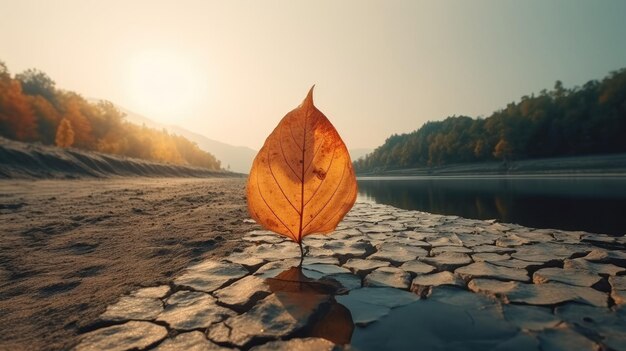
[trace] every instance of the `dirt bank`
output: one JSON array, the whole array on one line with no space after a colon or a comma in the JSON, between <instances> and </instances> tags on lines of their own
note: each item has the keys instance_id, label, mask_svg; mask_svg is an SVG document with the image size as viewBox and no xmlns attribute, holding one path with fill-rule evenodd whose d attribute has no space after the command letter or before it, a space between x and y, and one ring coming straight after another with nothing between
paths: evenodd
<instances>
[{"instance_id":1,"label":"dirt bank","mask_svg":"<svg viewBox=\"0 0 626 351\"><path fill-rule=\"evenodd\" d=\"M221 257L240 247L239 236L255 227L242 221L247 217L244 193L245 179L116 178L99 180L0 180L0 316L0 349L57 350L73 345L78 331L84 324L92 321L121 295L141 286L152 286L164 282L195 260L211 257Z\"/></svg>"},{"instance_id":2,"label":"dirt bank","mask_svg":"<svg viewBox=\"0 0 626 351\"><path fill-rule=\"evenodd\" d=\"M38 144L18 142L0 137L0 179L43 179L92 178L140 176L145 177L240 177L244 175L218 170L212 170L196 167L175 165L81 150L72 148L66 149Z\"/></svg>"}]
</instances>

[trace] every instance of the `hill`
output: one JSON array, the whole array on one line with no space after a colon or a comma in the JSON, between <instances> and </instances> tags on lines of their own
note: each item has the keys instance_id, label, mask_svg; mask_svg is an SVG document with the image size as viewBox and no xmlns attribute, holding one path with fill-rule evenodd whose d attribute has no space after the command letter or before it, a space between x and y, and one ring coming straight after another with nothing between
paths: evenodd
<instances>
[{"instance_id":1,"label":"hill","mask_svg":"<svg viewBox=\"0 0 626 351\"><path fill-rule=\"evenodd\" d=\"M507 167L512 161L593 155L626 153L626 68L610 74L600 81L592 80L582 86L566 89L558 80L551 91L542 90L538 95L523 96L519 102L514 102L484 118L473 118L466 116L452 116L441 121L429 122L411 133L391 136L379 147L363 159L354 161L355 169L360 174L381 172L398 169L413 169L439 167L452 164L498 162Z\"/></svg>"}]
</instances>

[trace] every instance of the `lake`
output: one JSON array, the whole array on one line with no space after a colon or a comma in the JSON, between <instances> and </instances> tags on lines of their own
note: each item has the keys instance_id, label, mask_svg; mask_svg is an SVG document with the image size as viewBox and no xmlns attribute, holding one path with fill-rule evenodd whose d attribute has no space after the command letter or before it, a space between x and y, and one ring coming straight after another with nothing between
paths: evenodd
<instances>
[{"instance_id":1,"label":"lake","mask_svg":"<svg viewBox=\"0 0 626 351\"><path fill-rule=\"evenodd\" d=\"M399 208L478 219L497 219L501 222L513 223L536 228L553 228L569 230L579 230L620 236L626 234L626 177L622 176L591 177L575 176L571 177L559 176L492 176L444 177L414 176L412 177L358 177L359 200L391 205Z\"/></svg>"}]
</instances>

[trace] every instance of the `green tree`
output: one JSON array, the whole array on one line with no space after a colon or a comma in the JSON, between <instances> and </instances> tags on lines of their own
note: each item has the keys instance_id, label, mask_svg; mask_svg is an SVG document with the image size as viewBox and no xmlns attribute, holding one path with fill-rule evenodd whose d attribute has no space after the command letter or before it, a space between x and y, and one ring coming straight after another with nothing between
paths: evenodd
<instances>
[{"instance_id":1,"label":"green tree","mask_svg":"<svg viewBox=\"0 0 626 351\"><path fill-rule=\"evenodd\" d=\"M55 102L56 93L55 88L55 82L45 73L36 69L28 69L20 74L16 74L15 78L20 81L24 93L28 95L39 95L51 102Z\"/></svg>"}]
</instances>

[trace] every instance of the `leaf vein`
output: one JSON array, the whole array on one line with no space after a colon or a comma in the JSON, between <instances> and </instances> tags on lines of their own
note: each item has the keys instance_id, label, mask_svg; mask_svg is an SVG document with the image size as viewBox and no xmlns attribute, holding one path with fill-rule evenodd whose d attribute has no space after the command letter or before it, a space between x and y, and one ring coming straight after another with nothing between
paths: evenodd
<instances>
[{"instance_id":1,"label":"leaf vein","mask_svg":"<svg viewBox=\"0 0 626 351\"><path fill-rule=\"evenodd\" d=\"M290 124L289 127L291 136L294 142L300 151L301 149L302 151L302 148L298 143L296 140L296 139L293 133L292 124Z\"/></svg>"},{"instance_id":2,"label":"leaf vein","mask_svg":"<svg viewBox=\"0 0 626 351\"><path fill-rule=\"evenodd\" d=\"M305 226L304 228L308 227L326 207L331 201L334 197L335 194L340 187L343 182L345 173L345 169L347 168L345 162L343 167L341 177L339 182L337 186L326 203L324 205Z\"/></svg>"},{"instance_id":3,"label":"leaf vein","mask_svg":"<svg viewBox=\"0 0 626 351\"><path fill-rule=\"evenodd\" d=\"M257 188L260 196L265 204L271 212L280 222L291 234L293 239L294 237L295 239L295 235L293 232L282 220L274 211L271 206L267 203L267 201L263 195L260 188L260 184L258 179L258 175L259 173L257 171L256 176Z\"/></svg>"},{"instance_id":4,"label":"leaf vein","mask_svg":"<svg viewBox=\"0 0 626 351\"><path fill-rule=\"evenodd\" d=\"M303 177L308 171L308 170L312 164L314 159L318 152L321 148L324 143L326 138L324 137L322 140L322 141L318 147L315 151L309 163L304 171Z\"/></svg>"},{"instance_id":5,"label":"leaf vein","mask_svg":"<svg viewBox=\"0 0 626 351\"><path fill-rule=\"evenodd\" d=\"M299 176L297 172L296 172L288 161L283 148L282 145L282 129L284 126L282 123L279 127L279 134L278 138L279 138L280 147L283 158L291 171L292 171L297 178L302 182L303 180L303 178Z\"/></svg>"},{"instance_id":6,"label":"leaf vein","mask_svg":"<svg viewBox=\"0 0 626 351\"><path fill-rule=\"evenodd\" d=\"M320 183L309 199L306 201L305 206L314 198L317 192L321 187L325 180L325 179L320 182ZM335 150L336 152L336 146L333 150L333 155L331 159L331 161L325 172L326 172L327 174L330 169L334 160Z\"/></svg>"},{"instance_id":7,"label":"leaf vein","mask_svg":"<svg viewBox=\"0 0 626 351\"><path fill-rule=\"evenodd\" d=\"M269 150L269 146L268 148L267 157L268 161L268 165L270 170L271 175L282 194L287 201L298 214L300 214L300 213L295 206L287 196L275 175L272 168L271 158ZM282 142L280 145L282 151Z\"/></svg>"},{"instance_id":8,"label":"leaf vein","mask_svg":"<svg viewBox=\"0 0 626 351\"><path fill-rule=\"evenodd\" d=\"M343 208L343 206L339 207L338 207L334 214L328 218L328 220L322 224L322 228L323 227L329 222L333 219L334 219L336 215L342 212ZM353 190L346 194L345 198L344 196L344 201L341 202L344 203L345 203L345 199L346 199L355 195L354 194L355 190Z\"/></svg>"}]
</instances>

